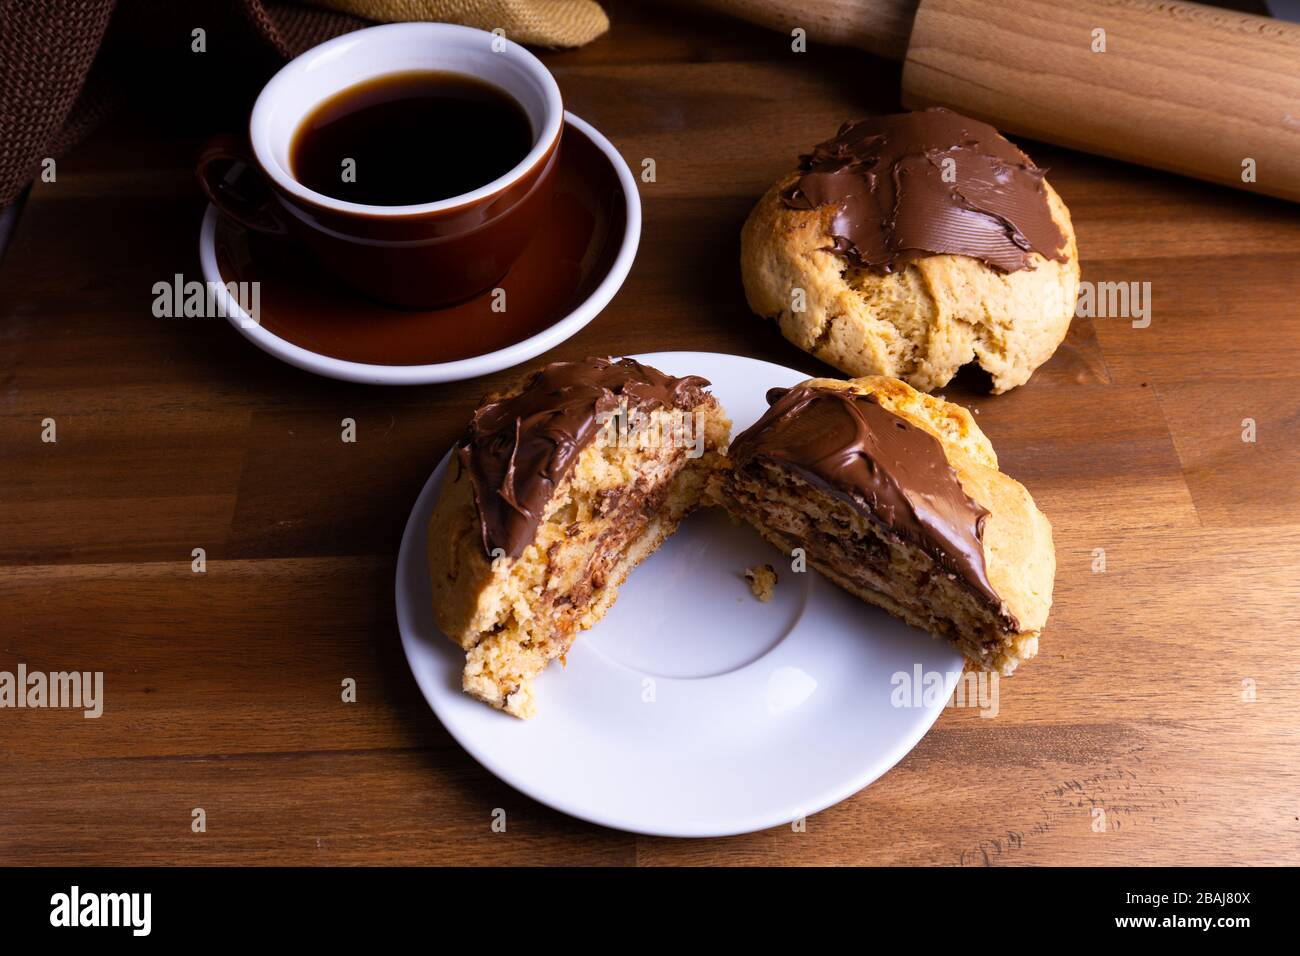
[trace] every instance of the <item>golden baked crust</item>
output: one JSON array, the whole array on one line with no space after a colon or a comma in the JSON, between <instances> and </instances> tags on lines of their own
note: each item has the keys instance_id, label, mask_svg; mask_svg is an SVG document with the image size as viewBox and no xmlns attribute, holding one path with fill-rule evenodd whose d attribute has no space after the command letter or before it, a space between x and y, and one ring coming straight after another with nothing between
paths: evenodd
<instances>
[{"instance_id":1,"label":"golden baked crust","mask_svg":"<svg viewBox=\"0 0 1300 956\"><path fill-rule=\"evenodd\" d=\"M529 682L555 658L562 658L579 632L593 626L613 604L619 587L632 567L651 554L701 500L708 473L723 466L730 425L716 400L709 396L696 409L703 423L704 454L693 459L683 447L593 443L582 450L571 472L556 488L531 543L514 559L502 553L492 562L486 554L471 483L451 460L428 525L427 549L434 614L440 629L467 653L462 688L473 696L518 717L532 717L535 707ZM661 426L671 411L659 409L649 414L650 426ZM487 401L520 394L522 386Z\"/></svg>"},{"instance_id":2,"label":"golden baked crust","mask_svg":"<svg viewBox=\"0 0 1300 956\"><path fill-rule=\"evenodd\" d=\"M771 564L763 564L747 568L744 572L744 576L754 597L760 601L766 603L772 600L779 577L777 573Z\"/></svg>"},{"instance_id":3,"label":"golden baked crust","mask_svg":"<svg viewBox=\"0 0 1300 956\"><path fill-rule=\"evenodd\" d=\"M989 641L987 629L975 637L969 624L960 633L948 633L975 666L1009 675L1019 664L1037 653L1038 641L1050 609L1055 571L1055 558L1051 525L1023 486L1000 471L992 446L967 409L923 393L898 380L879 375L849 380L818 378L803 382L805 386L874 395L881 406L937 438L965 493L987 511L982 540L987 577L1018 627ZM880 606L918 626L935 631L935 618L874 588L865 587L825 561L811 560L818 570L854 595ZM737 475L714 480L710 494L734 514L752 523L768 540L786 553L802 543L762 522L752 500L738 500ZM972 606L945 609L944 613L971 621ZM786 500L807 508L807 502L798 500L807 489L786 490Z\"/></svg>"},{"instance_id":4,"label":"golden baked crust","mask_svg":"<svg viewBox=\"0 0 1300 956\"><path fill-rule=\"evenodd\" d=\"M830 250L829 226L836 210L831 205L801 211L787 207L780 196L800 179L794 171L771 186L751 212L740 233L742 278L749 307L758 315L776 321L787 340L849 375L889 375L926 391L946 385L960 367L975 359L991 376L995 393L1026 383L1035 369L1049 358L1066 335L1075 307L1080 274L1075 236L1067 208L1050 185L1044 182L1053 219L1067 240L1068 260L1062 263L1031 253L1034 268L1004 274L973 258L957 255L931 255L885 275L854 266ZM803 311L796 311L797 290L802 290Z\"/></svg>"}]
</instances>

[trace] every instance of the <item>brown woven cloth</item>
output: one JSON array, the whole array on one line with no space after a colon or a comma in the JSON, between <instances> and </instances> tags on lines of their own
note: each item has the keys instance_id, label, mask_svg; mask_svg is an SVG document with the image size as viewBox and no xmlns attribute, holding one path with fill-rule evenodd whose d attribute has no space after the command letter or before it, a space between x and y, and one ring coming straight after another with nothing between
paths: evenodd
<instances>
[{"instance_id":1,"label":"brown woven cloth","mask_svg":"<svg viewBox=\"0 0 1300 956\"><path fill-rule=\"evenodd\" d=\"M169 84L183 82L167 72L178 66L176 53L189 45L191 29L200 26L222 39L209 45L241 48L243 68L267 74L280 61L332 37L383 20L438 20L506 30L506 35L521 42L558 46L580 45L604 32L609 24L596 0L310 0L318 6L251 0L105 0L0 0L0 208L9 205L39 173L43 159L59 156L128 97L136 97L161 78L148 72L153 67Z\"/></svg>"},{"instance_id":2,"label":"brown woven cloth","mask_svg":"<svg viewBox=\"0 0 1300 956\"><path fill-rule=\"evenodd\" d=\"M34 177L43 158L56 155L94 126L107 109L107 104L91 90L81 97L85 80L103 40L116 0L52 0L39 4L15 0L0 0L0 206L8 205Z\"/></svg>"}]
</instances>

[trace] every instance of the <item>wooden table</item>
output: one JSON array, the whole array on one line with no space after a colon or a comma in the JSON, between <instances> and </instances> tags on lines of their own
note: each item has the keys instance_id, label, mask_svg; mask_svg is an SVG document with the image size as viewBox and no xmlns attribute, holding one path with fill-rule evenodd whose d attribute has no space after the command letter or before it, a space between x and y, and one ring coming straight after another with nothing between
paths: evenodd
<instances>
[{"instance_id":1,"label":"wooden table","mask_svg":"<svg viewBox=\"0 0 1300 956\"><path fill-rule=\"evenodd\" d=\"M726 840L642 839L565 818L501 784L450 740L417 691L397 641L392 594L395 553L411 502L481 394L518 373L445 386L393 389L342 384L295 371L253 348L220 320L153 318L151 285L176 273L198 278L197 229L202 208L188 170L204 119L179 134L157 118L117 121L62 162L57 183L37 185L0 271L0 670L103 670L107 705L98 721L69 710L0 710L0 863L736 863L995 864L1300 863L1300 312L1296 307L1300 222L1296 206L1030 143L1074 214L1086 281L1151 282L1150 327L1119 318L1077 319L1067 342L1027 386L995 398L953 385L946 395L975 407L1008 472L1026 484L1055 525L1059 567L1054 607L1039 657L1002 686L997 718L950 707L912 753L874 785L806 823ZM545 54L572 109L605 131L634 168L654 157L658 181L641 185L646 227L630 279L603 316L548 358L672 349L729 351L828 373L746 310L737 271L737 230L757 194L844 118L897 107L897 68L856 52L818 47L792 54L788 37L709 17L614 6L614 30L584 50ZM357 443L339 441L341 418L357 420ZM493 809L507 809L508 832L491 832ZM207 573L192 573L192 549L206 549ZM343 679L356 679L357 703L341 702ZM57 443L41 441L43 419L56 420ZM192 833L192 810L202 807L207 832Z\"/></svg>"}]
</instances>

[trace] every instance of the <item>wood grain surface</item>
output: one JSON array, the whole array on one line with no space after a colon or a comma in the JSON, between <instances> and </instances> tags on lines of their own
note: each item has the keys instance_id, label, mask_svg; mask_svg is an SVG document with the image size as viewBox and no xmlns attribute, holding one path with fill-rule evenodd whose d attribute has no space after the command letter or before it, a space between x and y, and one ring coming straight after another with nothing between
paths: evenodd
<instances>
[{"instance_id":1,"label":"wood grain surface","mask_svg":"<svg viewBox=\"0 0 1300 956\"><path fill-rule=\"evenodd\" d=\"M946 105L1014 133L1295 201L1300 195L1300 24L1175 0L1018 0L1014 16L993 15L985 0L923 0L915 18L902 79L905 106Z\"/></svg>"},{"instance_id":2,"label":"wood grain surface","mask_svg":"<svg viewBox=\"0 0 1300 956\"><path fill-rule=\"evenodd\" d=\"M500 783L461 750L429 711L409 674L397 639L392 595L396 549L412 501L480 396L518 373L438 387L373 388L325 380L293 369L254 349L220 319L157 319L150 312L154 282L198 277L197 234L202 207L189 170L197 143L248 107L241 99L224 115L180 108L118 119L60 163L57 182L37 184L0 269L0 669L104 671L105 713L95 721L69 710L0 710L0 863L997 864L1300 863L1300 314L1295 301L1300 222L1295 205L1042 145L1025 144L1073 211L1086 281L1150 283L1150 326L1121 317L1077 319L1067 341L1026 387L992 398L965 377L944 393L975 408L1008 473L1024 482L1055 525L1059 567L1054 607L1039 657L1002 685L997 717L952 707L898 767L861 793L808 820L805 833L786 827L724 840L645 839L585 824L551 811ZM829 374L746 311L737 268L737 230L759 192L847 117L898 108L898 65L810 41L807 53L791 53L788 36L709 15L612 4L613 31L581 51L546 53L570 108L606 132L634 168L654 157L658 181L640 184L646 216L640 254L626 285L600 318L548 358L672 349L729 351ZM340 442L341 418L357 420L357 443ZM207 573L191 573L191 551L206 548ZM507 810L508 832L491 832L493 809ZM340 684L356 680L357 703L341 702ZM57 443L40 440L45 418L56 420ZM207 832L191 832L192 810L202 807Z\"/></svg>"}]
</instances>

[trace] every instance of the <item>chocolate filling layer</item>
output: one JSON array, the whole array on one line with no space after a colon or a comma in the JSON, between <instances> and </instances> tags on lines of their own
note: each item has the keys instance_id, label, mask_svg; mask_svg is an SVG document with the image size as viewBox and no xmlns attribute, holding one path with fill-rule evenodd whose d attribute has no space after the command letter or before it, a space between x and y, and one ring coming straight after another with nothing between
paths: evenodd
<instances>
[{"instance_id":1,"label":"chocolate filling layer","mask_svg":"<svg viewBox=\"0 0 1300 956\"><path fill-rule=\"evenodd\" d=\"M800 387L768 392L769 411L731 443L730 458L738 471L765 460L790 469L810 484L844 501L903 539L923 549L942 569L957 576L991 608L1000 609L1003 603L988 579L981 540L988 511L966 495L937 438L881 406L873 395L861 395L847 390Z\"/></svg>"},{"instance_id":2,"label":"chocolate filling layer","mask_svg":"<svg viewBox=\"0 0 1300 956\"><path fill-rule=\"evenodd\" d=\"M941 108L877 117L844 124L836 137L814 146L813 152L801 157L802 177L782 198L788 207L807 210L830 204L836 208L831 226L832 250L856 265L887 274L930 254L967 255L1005 273L1030 268L1031 252L1047 258L1066 262L1066 239L1052 217L1044 181L1045 172L990 126Z\"/></svg>"},{"instance_id":3,"label":"chocolate filling layer","mask_svg":"<svg viewBox=\"0 0 1300 956\"><path fill-rule=\"evenodd\" d=\"M516 559L535 538L538 524L558 485L569 475L581 452L598 436L605 416L625 405L629 411L648 411L656 407L693 409L705 400L709 381L693 375L678 379L628 358L615 362L591 357L581 362L550 364L538 372L517 395L478 407L456 450L458 469L456 479L466 471L473 487L485 554L490 558L497 548Z\"/></svg>"},{"instance_id":4,"label":"chocolate filling layer","mask_svg":"<svg viewBox=\"0 0 1300 956\"><path fill-rule=\"evenodd\" d=\"M863 590L881 596L892 613L901 613L925 628L959 643L977 658L986 658L1004 643L1005 636L1020 631L1015 617L1004 612L991 614L985 600L965 585L961 579L938 572L928 555L838 496L830 495L791 470L772 463L753 463L742 472L732 472L725 487L731 512L757 524L785 552L802 547L809 563L846 588ZM853 521L850 516L866 517L866 521ZM969 605L953 594L955 590Z\"/></svg>"},{"instance_id":5,"label":"chocolate filling layer","mask_svg":"<svg viewBox=\"0 0 1300 956\"><path fill-rule=\"evenodd\" d=\"M585 609L594 595L607 585L609 573L622 558L629 545L644 533L653 518L663 507L676 475L675 470L652 488L641 479L625 490L603 493L599 508L598 520L608 522L608 528L597 538L585 565L581 580L564 593L544 592L541 600L550 602L550 608L567 607L577 614ZM567 618L557 621L558 633L563 634L571 623Z\"/></svg>"}]
</instances>

